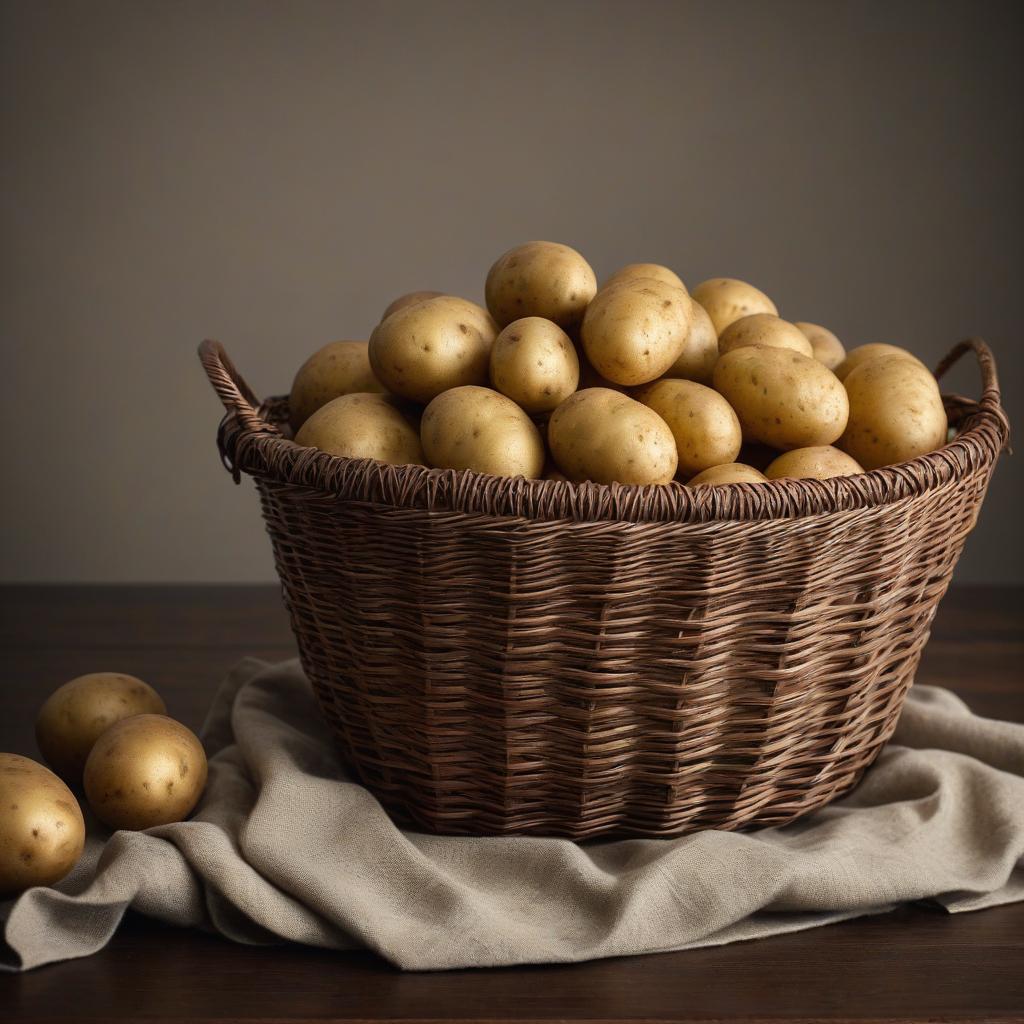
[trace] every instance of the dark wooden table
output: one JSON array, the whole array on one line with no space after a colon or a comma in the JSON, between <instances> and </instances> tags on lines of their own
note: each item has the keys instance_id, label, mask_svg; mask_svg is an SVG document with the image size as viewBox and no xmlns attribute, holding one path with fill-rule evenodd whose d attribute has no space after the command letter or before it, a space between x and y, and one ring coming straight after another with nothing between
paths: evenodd
<instances>
[{"instance_id":1,"label":"dark wooden table","mask_svg":"<svg viewBox=\"0 0 1024 1024\"><path fill-rule=\"evenodd\" d=\"M106 950L91 958L50 966L22 975L0 975L0 1020L325 1021L659 1021L881 1021L1024 1020L1024 903L955 917L913 908L797 934L719 948L564 966L465 971L425 975L401 974L371 954L339 954L297 947L247 948L199 932L178 930L132 916ZM275 589L267 587L109 588L0 588L0 636L5 650L0 749L36 756L31 728L39 703L56 685L82 672L110 668L138 674L160 689L174 716L197 727L221 675L245 653L276 660L293 654L293 642ZM918 680L952 687L983 715L1024 721L1024 643L1021 632L1024 589L964 588L950 592L940 611Z\"/></svg>"}]
</instances>

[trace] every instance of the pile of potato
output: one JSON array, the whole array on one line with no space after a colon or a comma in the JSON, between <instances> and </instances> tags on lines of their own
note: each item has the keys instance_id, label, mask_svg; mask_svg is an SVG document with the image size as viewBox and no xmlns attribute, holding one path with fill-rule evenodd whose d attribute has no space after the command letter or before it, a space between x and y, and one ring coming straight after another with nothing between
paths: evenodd
<instances>
[{"instance_id":1,"label":"pile of potato","mask_svg":"<svg viewBox=\"0 0 1024 1024\"><path fill-rule=\"evenodd\" d=\"M288 405L296 443L342 456L514 476L606 483L663 484L678 479L691 486L849 475L911 459L943 445L948 422L935 378L909 351L888 344L865 344L847 353L835 334L816 324L781 319L771 298L745 281L714 277L689 290L670 268L647 263L626 265L599 286L594 271L578 251L555 242L530 242L508 251L493 264L485 282L486 309L465 299L429 291L406 294L390 304L368 341L336 341L313 354L296 374Z\"/></svg>"},{"instance_id":2,"label":"pile of potato","mask_svg":"<svg viewBox=\"0 0 1024 1024\"><path fill-rule=\"evenodd\" d=\"M83 793L94 815L110 828L140 830L185 819L196 806L207 780L207 762L202 743L188 728L167 716L163 699L144 681L121 672L96 672L80 676L59 687L45 702L36 720L36 738L42 756L53 770L19 754L0 753L0 899L37 885L51 885L69 873L83 851L86 828L81 806L73 790Z\"/></svg>"}]
</instances>

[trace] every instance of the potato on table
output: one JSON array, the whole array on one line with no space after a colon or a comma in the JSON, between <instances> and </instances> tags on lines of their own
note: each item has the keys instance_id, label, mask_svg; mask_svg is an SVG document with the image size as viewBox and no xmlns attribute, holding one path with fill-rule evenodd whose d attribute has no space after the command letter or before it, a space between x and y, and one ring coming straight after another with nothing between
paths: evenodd
<instances>
[{"instance_id":1,"label":"potato on table","mask_svg":"<svg viewBox=\"0 0 1024 1024\"><path fill-rule=\"evenodd\" d=\"M140 830L183 820L192 812L204 790L208 769L205 752L199 739L184 725L163 715L145 714L123 719L102 734L91 751L84 770L84 788L91 808L98 818L112 829Z\"/></svg>"},{"instance_id":2,"label":"potato on table","mask_svg":"<svg viewBox=\"0 0 1024 1024\"><path fill-rule=\"evenodd\" d=\"M573 481L616 482L634 484L669 483L677 470L677 454L675 440L668 424L650 408L622 393L604 388L589 388L575 393L559 406L552 415L548 427L548 441L553 458L563 473Z\"/></svg>"},{"instance_id":3,"label":"potato on table","mask_svg":"<svg viewBox=\"0 0 1024 1024\"><path fill-rule=\"evenodd\" d=\"M85 842L85 824L78 802L67 786L51 771L31 759L12 753L0 753L0 898L11 896L29 887L52 885L68 873L80 857Z\"/></svg>"},{"instance_id":4,"label":"potato on table","mask_svg":"<svg viewBox=\"0 0 1024 1024\"><path fill-rule=\"evenodd\" d=\"M36 736L39 749L47 763L66 781L78 786L90 750L102 733L116 722L136 714L151 713L166 714L166 707L161 697L145 682L133 676L115 672L95 672L76 677L53 692L43 705L36 719Z\"/></svg>"},{"instance_id":5,"label":"potato on table","mask_svg":"<svg viewBox=\"0 0 1024 1024\"><path fill-rule=\"evenodd\" d=\"M831 444L837 440L846 427L850 407L846 392L838 378L817 360L788 349L761 347L740 347L721 356L714 371L714 387L734 408L742 426L744 440L759 442L781 450Z\"/></svg>"},{"instance_id":6,"label":"potato on table","mask_svg":"<svg viewBox=\"0 0 1024 1024\"><path fill-rule=\"evenodd\" d=\"M659 415L668 425L675 439L678 458L678 475L685 480L711 467L734 462L740 450L742 439L741 427L735 412L726 400L714 390L691 381L678 379L663 379L641 388L635 397Z\"/></svg>"}]
</instances>

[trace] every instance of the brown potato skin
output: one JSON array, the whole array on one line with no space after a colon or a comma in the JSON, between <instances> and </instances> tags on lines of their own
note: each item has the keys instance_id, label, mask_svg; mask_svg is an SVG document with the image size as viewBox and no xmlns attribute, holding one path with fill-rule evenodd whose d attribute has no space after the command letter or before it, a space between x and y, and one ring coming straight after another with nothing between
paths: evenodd
<instances>
[{"instance_id":1,"label":"brown potato skin","mask_svg":"<svg viewBox=\"0 0 1024 1024\"><path fill-rule=\"evenodd\" d=\"M369 342L369 360L374 373L386 389L397 395L425 404L444 391L462 385L488 385L490 351L497 334L497 328L490 316L482 307L456 296L438 296L400 309L389 316L374 329Z\"/></svg>"},{"instance_id":2,"label":"brown potato skin","mask_svg":"<svg viewBox=\"0 0 1024 1024\"><path fill-rule=\"evenodd\" d=\"M712 278L702 282L691 290L691 297L707 310L719 337L730 324L744 316L756 313L769 313L778 316L778 309L768 296L752 285L738 279L726 278Z\"/></svg>"},{"instance_id":3,"label":"brown potato skin","mask_svg":"<svg viewBox=\"0 0 1024 1024\"><path fill-rule=\"evenodd\" d=\"M582 343L588 361L601 376L614 383L627 386L637 386L660 378L683 355L692 320L692 303L685 292L661 281L647 278L627 278L601 289L587 308L581 328Z\"/></svg>"},{"instance_id":4,"label":"brown potato skin","mask_svg":"<svg viewBox=\"0 0 1024 1024\"><path fill-rule=\"evenodd\" d=\"M678 457L677 476L687 479L709 468L736 461L742 442L742 432L736 413L724 398L712 389L688 380L664 379L645 386L636 398L655 412L667 423L675 439Z\"/></svg>"},{"instance_id":5,"label":"brown potato skin","mask_svg":"<svg viewBox=\"0 0 1024 1024\"><path fill-rule=\"evenodd\" d=\"M589 303L597 291L597 283L594 271L579 252L564 244L542 241L533 241L510 249L495 261L486 277L485 298L487 308L500 328L526 316L538 316L552 321L568 332L578 326Z\"/></svg>"},{"instance_id":6,"label":"brown potato skin","mask_svg":"<svg viewBox=\"0 0 1024 1024\"><path fill-rule=\"evenodd\" d=\"M423 413L421 428L422 445L428 463L436 468L465 469L498 476L538 478L543 474L545 459L544 441L539 430L526 413L509 398L489 388L466 386L447 391L432 400Z\"/></svg>"},{"instance_id":7,"label":"brown potato skin","mask_svg":"<svg viewBox=\"0 0 1024 1024\"><path fill-rule=\"evenodd\" d=\"M691 380L701 384L710 385L715 364L719 356L719 346L717 333L711 320L705 309L698 302L691 302L691 321L682 352L665 373L666 378Z\"/></svg>"},{"instance_id":8,"label":"brown potato skin","mask_svg":"<svg viewBox=\"0 0 1024 1024\"><path fill-rule=\"evenodd\" d=\"M0 893L5 899L33 886L49 886L60 880L74 867L84 848L85 824L78 802L68 787L51 771L31 759L12 753L0 753Z\"/></svg>"},{"instance_id":9,"label":"brown potato skin","mask_svg":"<svg viewBox=\"0 0 1024 1024\"><path fill-rule=\"evenodd\" d=\"M332 399L354 392L384 392L384 388L374 375L369 360L367 343L362 341L337 341L327 345L312 354L300 367L294 378L289 398L289 419L293 430L297 430L312 414Z\"/></svg>"},{"instance_id":10,"label":"brown potato skin","mask_svg":"<svg viewBox=\"0 0 1024 1024\"><path fill-rule=\"evenodd\" d=\"M664 265L649 263L631 263L622 267L614 273L604 282L603 287L621 280L640 278L655 279L686 291L686 286L680 277L673 271Z\"/></svg>"},{"instance_id":11,"label":"brown potato skin","mask_svg":"<svg viewBox=\"0 0 1024 1024\"><path fill-rule=\"evenodd\" d=\"M868 470L904 462L940 448L946 443L948 427L947 417L935 378L922 364L898 354L870 359L851 371L844 382L849 397L850 413L847 427L837 445Z\"/></svg>"},{"instance_id":12,"label":"brown potato skin","mask_svg":"<svg viewBox=\"0 0 1024 1024\"><path fill-rule=\"evenodd\" d=\"M351 458L372 458L395 465L415 465L424 463L419 433L391 395L358 393L336 398L319 409L304 423L295 436L295 443L301 446L315 448L336 456Z\"/></svg>"},{"instance_id":13,"label":"brown potato skin","mask_svg":"<svg viewBox=\"0 0 1024 1024\"><path fill-rule=\"evenodd\" d=\"M686 485L692 488L706 486L714 486L738 483L764 483L768 482L767 478L752 466L740 463L730 463L709 468L689 480Z\"/></svg>"},{"instance_id":14,"label":"brown potato skin","mask_svg":"<svg viewBox=\"0 0 1024 1024\"><path fill-rule=\"evenodd\" d=\"M736 412L743 429L744 440L758 442L780 450L833 444L845 429L849 412L849 403L846 392L834 374L815 359L791 350L758 346L748 346L735 349L721 356L714 371L714 388L725 397Z\"/></svg>"},{"instance_id":15,"label":"brown potato skin","mask_svg":"<svg viewBox=\"0 0 1024 1024\"><path fill-rule=\"evenodd\" d=\"M442 296L444 293L436 291L426 290L421 290L404 294L393 300L385 309L380 319L384 320L393 313L399 310L426 300Z\"/></svg>"},{"instance_id":16,"label":"brown potato skin","mask_svg":"<svg viewBox=\"0 0 1024 1024\"><path fill-rule=\"evenodd\" d=\"M796 326L770 313L757 313L742 317L729 325L722 333L719 339L719 353L723 354L739 347L754 345L791 349L809 357L813 357L813 348L811 343Z\"/></svg>"},{"instance_id":17,"label":"brown potato skin","mask_svg":"<svg viewBox=\"0 0 1024 1024\"><path fill-rule=\"evenodd\" d=\"M550 412L575 391L579 383L580 367L575 347L566 332L551 321L538 317L528 317L513 322L502 330L491 349L490 362L490 377L494 388L515 402L528 413L535 414Z\"/></svg>"},{"instance_id":18,"label":"brown potato skin","mask_svg":"<svg viewBox=\"0 0 1024 1024\"><path fill-rule=\"evenodd\" d=\"M844 359L835 369L836 376L842 381L857 367L871 360L883 357L900 356L912 361L927 370L925 366L919 359L906 349L885 343L869 343L856 347L849 351Z\"/></svg>"},{"instance_id":19,"label":"brown potato skin","mask_svg":"<svg viewBox=\"0 0 1024 1024\"><path fill-rule=\"evenodd\" d=\"M100 736L89 755L84 772L84 788L91 808L98 818L112 829L140 830L183 820L191 813L203 792L207 776L207 759L201 743L191 731L173 719L159 715L137 715L117 723Z\"/></svg>"},{"instance_id":20,"label":"brown potato skin","mask_svg":"<svg viewBox=\"0 0 1024 1024\"><path fill-rule=\"evenodd\" d=\"M830 330L820 325L808 322L798 321L794 324L805 336L811 344L814 357L834 372L846 357L846 351L844 346L837 336Z\"/></svg>"},{"instance_id":21,"label":"brown potato skin","mask_svg":"<svg viewBox=\"0 0 1024 1024\"><path fill-rule=\"evenodd\" d=\"M675 441L669 426L652 410L620 392L604 388L589 388L575 393L559 406L552 415L548 427L548 442L552 456L559 469L574 483L588 480L600 483L649 484L668 483L675 477L678 462Z\"/></svg>"},{"instance_id":22,"label":"brown potato skin","mask_svg":"<svg viewBox=\"0 0 1024 1024\"><path fill-rule=\"evenodd\" d=\"M782 454L772 461L765 470L765 474L768 479L825 479L838 476L848 476L863 473L864 469L851 457L834 446L817 446L792 450Z\"/></svg>"},{"instance_id":23,"label":"brown potato skin","mask_svg":"<svg viewBox=\"0 0 1024 1024\"><path fill-rule=\"evenodd\" d=\"M85 762L92 747L101 734L114 723L132 715L145 713L166 714L166 707L162 698L144 681L128 674L112 672L95 672L76 677L55 690L44 703L37 717L35 727L37 743L44 759L56 773L72 785L80 785Z\"/></svg>"}]
</instances>

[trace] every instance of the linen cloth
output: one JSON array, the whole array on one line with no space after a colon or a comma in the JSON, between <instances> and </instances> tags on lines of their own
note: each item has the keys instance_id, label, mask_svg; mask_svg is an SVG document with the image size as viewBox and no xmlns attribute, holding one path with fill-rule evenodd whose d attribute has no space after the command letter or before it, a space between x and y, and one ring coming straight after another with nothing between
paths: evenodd
<instances>
[{"instance_id":1,"label":"linen cloth","mask_svg":"<svg viewBox=\"0 0 1024 1024\"><path fill-rule=\"evenodd\" d=\"M1024 726L979 718L948 690L914 686L894 738L852 794L792 825L746 833L707 831L673 840L572 841L533 837L439 837L398 830L368 791L346 778L297 660L273 665L249 659L234 667L216 697L202 736L211 761L208 788L193 820L137 832L106 833L94 821L81 863L57 888L35 888L0 906L6 946L0 948L0 966L21 970L98 951L108 941L128 907L174 925L205 928L242 943L294 942L339 949L368 947L402 969L418 970L571 961L720 944L788 932L889 909L902 902L933 899L953 913L1024 899Z\"/></svg>"}]
</instances>

